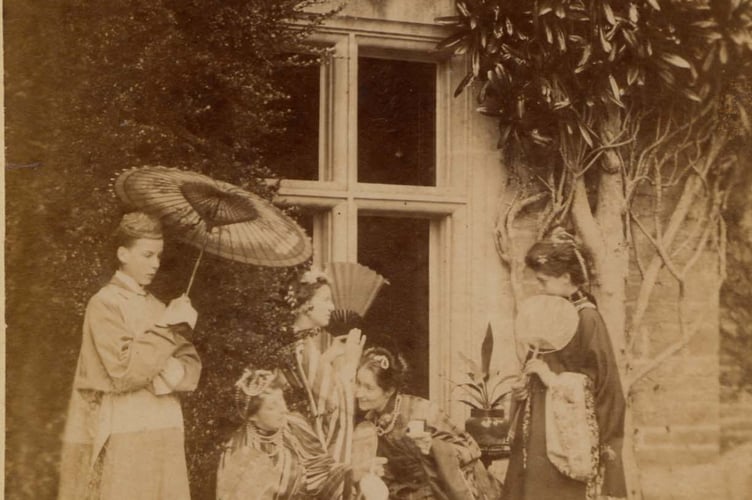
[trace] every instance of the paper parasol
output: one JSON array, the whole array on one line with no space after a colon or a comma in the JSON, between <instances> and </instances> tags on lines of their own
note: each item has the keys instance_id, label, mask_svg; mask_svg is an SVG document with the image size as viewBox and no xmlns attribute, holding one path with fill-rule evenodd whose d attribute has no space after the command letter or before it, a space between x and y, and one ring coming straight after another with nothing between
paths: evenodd
<instances>
[{"instance_id":1,"label":"paper parasol","mask_svg":"<svg viewBox=\"0 0 752 500\"><path fill-rule=\"evenodd\" d=\"M310 258L312 251L310 240L298 224L269 202L258 196L229 183L216 180L195 172L159 166L131 168L117 178L114 188L121 200L132 207L159 217L167 228L171 229L177 239L201 250L188 287L189 292L199 262L204 251L234 261L263 266L291 266L299 264Z\"/></svg>"}]
</instances>

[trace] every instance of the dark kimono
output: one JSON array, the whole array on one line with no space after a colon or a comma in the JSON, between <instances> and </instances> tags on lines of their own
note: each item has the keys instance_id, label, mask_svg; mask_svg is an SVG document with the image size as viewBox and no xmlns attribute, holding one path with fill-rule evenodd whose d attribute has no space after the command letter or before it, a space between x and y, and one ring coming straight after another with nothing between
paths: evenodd
<instances>
[{"instance_id":1,"label":"dark kimono","mask_svg":"<svg viewBox=\"0 0 752 500\"><path fill-rule=\"evenodd\" d=\"M573 301L579 312L579 322L576 333L564 349L540 355L554 373L572 372L585 375L589 379L594 405L595 420L598 426L600 465L598 475L589 483L569 478L560 472L548 459L546 443L546 387L537 375L532 375L529 384L529 404L523 411L523 417L517 420L505 482L503 498L507 500L581 500L592 498L599 486L601 496L626 497L626 490L621 455L624 427L625 402L613 349L604 321L592 302L581 295Z\"/></svg>"},{"instance_id":2,"label":"dark kimono","mask_svg":"<svg viewBox=\"0 0 752 500\"><path fill-rule=\"evenodd\" d=\"M365 417L383 431L378 439L378 456L387 458L383 480L388 485L391 499L416 500L420 499L455 500L493 499L498 497L497 485L480 462L480 450L472 437L455 426L438 406L423 398L398 393L388 404L384 413L368 412ZM405 434L410 420L425 420L425 430L433 435L429 455L423 455L415 442ZM401 399L396 405L396 397Z\"/></svg>"}]
</instances>

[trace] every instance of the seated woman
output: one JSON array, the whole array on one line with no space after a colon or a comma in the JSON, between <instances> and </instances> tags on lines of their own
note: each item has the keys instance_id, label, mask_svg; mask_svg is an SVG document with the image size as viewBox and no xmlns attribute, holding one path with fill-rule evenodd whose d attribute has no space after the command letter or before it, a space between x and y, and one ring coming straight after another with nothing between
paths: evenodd
<instances>
[{"instance_id":1,"label":"seated woman","mask_svg":"<svg viewBox=\"0 0 752 500\"><path fill-rule=\"evenodd\" d=\"M356 397L358 408L366 413L364 418L376 426L378 436L378 455L387 459L384 478L390 493L390 499L447 499L456 500L493 499L498 497L498 486L480 462L480 449L471 436L457 428L437 406L426 399L401 393L407 367L403 359L382 348L372 348L365 351L357 374Z\"/></svg>"},{"instance_id":2,"label":"seated woman","mask_svg":"<svg viewBox=\"0 0 752 500\"><path fill-rule=\"evenodd\" d=\"M302 415L288 412L283 395L284 378L275 372L264 370L247 370L236 384L236 399L239 411L246 423L233 436L221 458L217 481L217 500L244 499L314 499L329 500L341 498L344 480L349 469L347 465L335 461L328 452L316 432ZM361 479L360 485L367 499L387 499L386 488L374 474L368 474Z\"/></svg>"}]
</instances>

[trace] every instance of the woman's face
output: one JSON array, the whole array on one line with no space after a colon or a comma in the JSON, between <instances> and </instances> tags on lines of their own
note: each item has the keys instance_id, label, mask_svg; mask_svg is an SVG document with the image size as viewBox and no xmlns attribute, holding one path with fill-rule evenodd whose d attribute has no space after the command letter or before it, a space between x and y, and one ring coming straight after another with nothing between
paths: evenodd
<instances>
[{"instance_id":1,"label":"woman's face","mask_svg":"<svg viewBox=\"0 0 752 500\"><path fill-rule=\"evenodd\" d=\"M378 411L383 410L390 398L394 393L394 389L386 391L378 385L373 371L365 366L357 371L355 396L360 410L365 411L376 410Z\"/></svg>"},{"instance_id":2,"label":"woman's face","mask_svg":"<svg viewBox=\"0 0 752 500\"><path fill-rule=\"evenodd\" d=\"M120 262L120 270L135 280L139 285L144 286L149 285L153 280L156 273L159 268L164 244L162 239L137 239L128 247L122 246L118 248L117 255Z\"/></svg>"},{"instance_id":3,"label":"woman's face","mask_svg":"<svg viewBox=\"0 0 752 500\"><path fill-rule=\"evenodd\" d=\"M268 431L275 431L282 427L286 419L288 409L281 389L269 389L263 393L261 405L256 413L249 418L261 429Z\"/></svg>"},{"instance_id":4,"label":"woman's face","mask_svg":"<svg viewBox=\"0 0 752 500\"><path fill-rule=\"evenodd\" d=\"M567 298L573 294L578 288L573 284L569 273L565 273L559 276L553 276L540 272L536 272L535 276L543 293L547 295L553 295Z\"/></svg>"},{"instance_id":5,"label":"woman's face","mask_svg":"<svg viewBox=\"0 0 752 500\"><path fill-rule=\"evenodd\" d=\"M328 326L330 320L331 314L334 309L331 288L327 285L321 285L314 293L310 300L301 307L301 313L312 328Z\"/></svg>"}]
</instances>

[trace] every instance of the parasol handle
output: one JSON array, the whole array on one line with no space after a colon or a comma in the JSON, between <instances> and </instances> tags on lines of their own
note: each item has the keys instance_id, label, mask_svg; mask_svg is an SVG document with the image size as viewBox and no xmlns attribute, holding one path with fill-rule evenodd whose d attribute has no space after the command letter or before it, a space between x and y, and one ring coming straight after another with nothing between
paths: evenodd
<instances>
[{"instance_id":1,"label":"parasol handle","mask_svg":"<svg viewBox=\"0 0 752 500\"><path fill-rule=\"evenodd\" d=\"M189 295L191 289L197 272L198 267L204 253L205 246L202 246L200 253L194 265L192 273L185 294L186 296Z\"/></svg>"}]
</instances>

